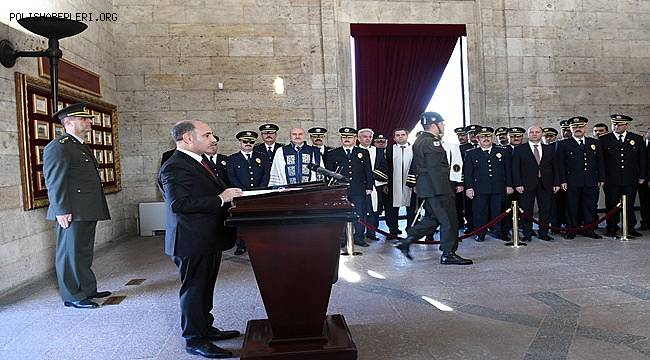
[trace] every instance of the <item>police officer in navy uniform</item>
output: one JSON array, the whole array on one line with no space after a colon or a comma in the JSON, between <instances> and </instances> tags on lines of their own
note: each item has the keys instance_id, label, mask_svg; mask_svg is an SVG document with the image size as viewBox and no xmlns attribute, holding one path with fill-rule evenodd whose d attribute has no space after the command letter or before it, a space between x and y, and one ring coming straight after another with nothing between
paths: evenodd
<instances>
[{"instance_id":1,"label":"police officer in navy uniform","mask_svg":"<svg viewBox=\"0 0 650 360\"><path fill-rule=\"evenodd\" d=\"M476 124L465 126L464 131L466 132L469 141L464 144L460 145L461 156L463 157L463 163L465 160L466 152L471 149L479 147L476 132L483 126ZM465 221L465 232L469 232L473 231L474 227L474 218L472 205L473 201L469 198L463 194L463 209Z\"/></svg>"},{"instance_id":2,"label":"police officer in navy uniform","mask_svg":"<svg viewBox=\"0 0 650 360\"><path fill-rule=\"evenodd\" d=\"M43 167L46 187L48 191L49 204L47 220L56 220L56 234L57 238L55 260L58 287L65 306L77 308L95 308L100 306L91 299L109 296L109 291L97 291L97 281L92 269L95 234L97 221L111 219L98 171L98 165L92 151L84 142L84 137L91 129L93 116L82 102L67 107L56 112L53 117L61 122L67 132L53 139L44 149L44 163Z\"/></svg>"},{"instance_id":3,"label":"police officer in navy uniform","mask_svg":"<svg viewBox=\"0 0 650 360\"><path fill-rule=\"evenodd\" d=\"M497 137L498 141L498 145L505 147L509 145L508 132L508 128L506 127L499 127L495 129L495 136Z\"/></svg>"},{"instance_id":4,"label":"police officer in navy uniform","mask_svg":"<svg viewBox=\"0 0 650 360\"><path fill-rule=\"evenodd\" d=\"M505 148L492 144L493 129L489 127L483 127L477 132L480 147L467 151L463 166L466 196L473 200L474 226L479 227L488 223L488 214L495 216L501 213L505 207L506 194L513 194L511 171L511 157L509 151ZM501 224L497 223L493 228L499 238L507 241L508 237ZM477 236L476 241L484 241L486 233L482 233Z\"/></svg>"},{"instance_id":5,"label":"police officer in navy uniform","mask_svg":"<svg viewBox=\"0 0 650 360\"><path fill-rule=\"evenodd\" d=\"M573 136L569 125L569 121L568 119L566 120L561 120L560 123L560 127L562 135L562 139L567 139L572 137Z\"/></svg>"},{"instance_id":6,"label":"police officer in navy uniform","mask_svg":"<svg viewBox=\"0 0 650 360\"><path fill-rule=\"evenodd\" d=\"M428 235L432 235L437 227L440 226L440 250L442 251L441 264L467 265L472 264L472 260L462 258L455 253L458 246L458 223L455 206L455 191L449 179L450 169L446 151L442 143L442 137L444 133L444 120L441 115L435 112L426 112L421 114L420 121L424 130L417 138L413 146L414 154L413 162L416 173L416 195L424 201L425 214L422 220L407 230L408 236L396 246L408 259L412 260L409 249L412 242Z\"/></svg>"},{"instance_id":7,"label":"police officer in navy uniform","mask_svg":"<svg viewBox=\"0 0 650 360\"><path fill-rule=\"evenodd\" d=\"M521 145L523 142L523 137L527 130L522 127L512 127L507 129L508 144L505 146L509 151L512 156L513 149L517 146Z\"/></svg>"},{"instance_id":8,"label":"police officer in navy uniform","mask_svg":"<svg viewBox=\"0 0 650 360\"><path fill-rule=\"evenodd\" d=\"M335 171L348 178L350 181L348 189L348 199L355 205L355 211L360 218L365 220L367 215L367 205L375 183L374 177L371 165L370 153L366 150L355 146L357 139L357 130L350 127L342 127L339 131L342 146L334 149L329 152L325 160L325 167L331 171ZM365 227L357 221L354 225L354 243L359 246L365 247L369 245L364 240ZM343 241L342 246L346 245Z\"/></svg>"},{"instance_id":9,"label":"police officer in navy uniform","mask_svg":"<svg viewBox=\"0 0 650 360\"><path fill-rule=\"evenodd\" d=\"M227 160L227 172L229 180L233 187L239 188L243 190L249 190L266 187L268 185L270 174L270 165L265 154L253 151L255 142L258 137L257 133L253 131L241 131L235 136L239 141L240 147L240 151L229 156ZM238 238L236 243L237 247L234 253L236 255L243 255L246 251L246 247L244 241Z\"/></svg>"},{"instance_id":10,"label":"police officer in navy uniform","mask_svg":"<svg viewBox=\"0 0 650 360\"><path fill-rule=\"evenodd\" d=\"M603 152L605 167L605 182L604 187L606 210L610 209L617 205L623 195L627 195L628 231L629 236L639 237L643 235L634 229L637 222L634 210L637 186L645 181L647 164L645 142L642 136L628 131L629 122L634 119L626 115L616 114L610 116L613 131L599 137ZM607 220L606 236L616 236L618 229L619 213Z\"/></svg>"},{"instance_id":11,"label":"police officer in navy uniform","mask_svg":"<svg viewBox=\"0 0 650 360\"><path fill-rule=\"evenodd\" d=\"M543 128L543 134L544 142L547 146L548 145L554 144L557 140L558 132L556 129L549 127L545 127L547 128Z\"/></svg>"},{"instance_id":12,"label":"police officer in navy uniform","mask_svg":"<svg viewBox=\"0 0 650 360\"><path fill-rule=\"evenodd\" d=\"M313 127L308 130L312 146L318 148L321 153L323 160L325 160L327 152L328 152L334 148L324 145L324 140L326 136L327 129L320 127Z\"/></svg>"},{"instance_id":13,"label":"police officer in navy uniform","mask_svg":"<svg viewBox=\"0 0 650 360\"><path fill-rule=\"evenodd\" d=\"M596 196L605 179L605 168L602 148L599 141L585 136L588 119L579 115L568 120L573 137L557 142L556 157L559 180L562 189L566 190L567 220L567 226L571 228L591 223L597 219L597 209ZM582 235L597 239L603 238L592 230L584 230ZM569 231L565 237L571 239L575 238L575 232ZM582 222L578 221L579 211L582 215Z\"/></svg>"},{"instance_id":14,"label":"police officer in navy uniform","mask_svg":"<svg viewBox=\"0 0 650 360\"><path fill-rule=\"evenodd\" d=\"M276 142L277 138L277 132L279 128L276 124L269 123L259 126L259 130L262 137L262 142L254 146L254 151L262 153L267 155L267 160L271 165L275 154L275 153L280 147L284 146L284 144Z\"/></svg>"}]
</instances>

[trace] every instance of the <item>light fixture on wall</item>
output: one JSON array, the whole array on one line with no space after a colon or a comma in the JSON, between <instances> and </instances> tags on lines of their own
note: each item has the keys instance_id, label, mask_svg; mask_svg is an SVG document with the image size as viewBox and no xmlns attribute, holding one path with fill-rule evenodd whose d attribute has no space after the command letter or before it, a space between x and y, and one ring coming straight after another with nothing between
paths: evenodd
<instances>
[{"instance_id":1,"label":"light fixture on wall","mask_svg":"<svg viewBox=\"0 0 650 360\"><path fill-rule=\"evenodd\" d=\"M273 83L274 92L279 95L284 94L285 90L284 83L284 79L281 77L276 77L276 78Z\"/></svg>"},{"instance_id":2,"label":"light fixture on wall","mask_svg":"<svg viewBox=\"0 0 650 360\"><path fill-rule=\"evenodd\" d=\"M17 51L9 40L0 40L0 63L6 67L10 68L15 65L17 58L24 57L48 57L50 65L51 91L54 110L58 112L58 97L57 93L58 79L58 61L62 56L62 52L59 47L59 40L68 37L76 35L84 31L88 25L78 21L68 19L52 17L28 17L18 20L19 24L32 33L48 38L48 49L39 51Z\"/></svg>"}]
</instances>

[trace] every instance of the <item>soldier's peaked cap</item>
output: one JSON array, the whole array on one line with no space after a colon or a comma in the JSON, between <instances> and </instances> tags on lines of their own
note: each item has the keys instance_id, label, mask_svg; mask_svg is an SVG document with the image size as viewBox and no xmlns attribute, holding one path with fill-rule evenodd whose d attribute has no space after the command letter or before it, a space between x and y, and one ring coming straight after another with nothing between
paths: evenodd
<instances>
[{"instance_id":1,"label":"soldier's peaked cap","mask_svg":"<svg viewBox=\"0 0 650 360\"><path fill-rule=\"evenodd\" d=\"M242 131L236 134L236 138L239 140L255 140L258 138L258 134L256 133L257 132L245 130L247 131Z\"/></svg>"},{"instance_id":2,"label":"soldier's peaked cap","mask_svg":"<svg viewBox=\"0 0 650 360\"><path fill-rule=\"evenodd\" d=\"M62 109L53 114L53 118L54 118L61 122L67 117L73 116L78 117L88 118L92 118L93 116L88 108L87 108L85 103L76 103Z\"/></svg>"},{"instance_id":3,"label":"soldier's peaked cap","mask_svg":"<svg viewBox=\"0 0 650 360\"><path fill-rule=\"evenodd\" d=\"M268 124L264 124L259 127L259 131L263 132L267 132L278 131L279 129L280 128L276 125L271 123L266 123Z\"/></svg>"}]
</instances>

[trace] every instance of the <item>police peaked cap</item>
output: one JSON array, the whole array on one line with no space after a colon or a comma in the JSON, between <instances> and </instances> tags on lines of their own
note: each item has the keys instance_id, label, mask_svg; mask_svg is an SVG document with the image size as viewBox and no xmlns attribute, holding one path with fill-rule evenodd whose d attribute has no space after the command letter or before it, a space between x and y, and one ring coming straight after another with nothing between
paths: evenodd
<instances>
[{"instance_id":1,"label":"police peaked cap","mask_svg":"<svg viewBox=\"0 0 650 360\"><path fill-rule=\"evenodd\" d=\"M508 130L508 128L506 127L499 127L495 129L495 135L499 136L497 135L507 134Z\"/></svg>"},{"instance_id":2,"label":"police peaked cap","mask_svg":"<svg viewBox=\"0 0 650 360\"><path fill-rule=\"evenodd\" d=\"M559 134L557 130L553 128L543 128L543 132L545 136L550 135L558 136L557 135Z\"/></svg>"},{"instance_id":3,"label":"police peaked cap","mask_svg":"<svg viewBox=\"0 0 650 360\"><path fill-rule=\"evenodd\" d=\"M610 119L613 124L625 124L633 120L632 118L626 115L618 114L612 114L611 116L610 114Z\"/></svg>"},{"instance_id":4,"label":"police peaked cap","mask_svg":"<svg viewBox=\"0 0 650 360\"><path fill-rule=\"evenodd\" d=\"M571 126L575 125L578 126L585 125L588 121L589 120L585 117L581 116L575 116L577 117L573 117L567 120L568 125Z\"/></svg>"},{"instance_id":5,"label":"police peaked cap","mask_svg":"<svg viewBox=\"0 0 650 360\"><path fill-rule=\"evenodd\" d=\"M439 113L435 112L423 112L420 116L420 121L423 126L435 123L440 123L444 122L444 119Z\"/></svg>"},{"instance_id":6,"label":"police peaked cap","mask_svg":"<svg viewBox=\"0 0 650 360\"><path fill-rule=\"evenodd\" d=\"M386 136L384 135L379 133L375 133L373 136L373 141L376 140L387 140Z\"/></svg>"},{"instance_id":7,"label":"police peaked cap","mask_svg":"<svg viewBox=\"0 0 650 360\"><path fill-rule=\"evenodd\" d=\"M512 127L507 130L507 134L510 135L523 135L526 131L524 128L520 127Z\"/></svg>"},{"instance_id":8,"label":"police peaked cap","mask_svg":"<svg viewBox=\"0 0 650 360\"><path fill-rule=\"evenodd\" d=\"M255 140L258 138L258 134L256 132L252 131L242 131L238 133L237 132L236 138L239 140Z\"/></svg>"},{"instance_id":9,"label":"police peaked cap","mask_svg":"<svg viewBox=\"0 0 650 360\"><path fill-rule=\"evenodd\" d=\"M91 118L95 116L90 113L92 112L87 108L85 103L76 103L62 109L58 111L51 116L61 122L67 117L73 116L78 117L87 118Z\"/></svg>"},{"instance_id":10,"label":"police peaked cap","mask_svg":"<svg viewBox=\"0 0 650 360\"><path fill-rule=\"evenodd\" d=\"M463 127L458 127L454 129L454 133L458 134L462 134L465 135L466 133L465 128Z\"/></svg>"},{"instance_id":11,"label":"police peaked cap","mask_svg":"<svg viewBox=\"0 0 650 360\"><path fill-rule=\"evenodd\" d=\"M355 137L358 133L357 130L351 127L343 127L339 129L339 134L342 135L355 135Z\"/></svg>"},{"instance_id":12,"label":"police peaked cap","mask_svg":"<svg viewBox=\"0 0 650 360\"><path fill-rule=\"evenodd\" d=\"M259 127L259 131L264 132L272 132L272 131L276 132L280 129L279 128L277 125L270 123L266 123L268 124L264 124Z\"/></svg>"},{"instance_id":13,"label":"police peaked cap","mask_svg":"<svg viewBox=\"0 0 650 360\"><path fill-rule=\"evenodd\" d=\"M568 120L561 120L560 123L560 127L561 129L565 129L569 128L569 125Z\"/></svg>"},{"instance_id":14,"label":"police peaked cap","mask_svg":"<svg viewBox=\"0 0 650 360\"><path fill-rule=\"evenodd\" d=\"M472 132L474 133L479 130L482 126L481 125L473 124L474 125L469 125L465 127L465 131L468 133Z\"/></svg>"},{"instance_id":15,"label":"police peaked cap","mask_svg":"<svg viewBox=\"0 0 650 360\"><path fill-rule=\"evenodd\" d=\"M311 135L323 135L327 133L327 129L326 129L322 127L313 127L309 129L308 132Z\"/></svg>"},{"instance_id":16,"label":"police peaked cap","mask_svg":"<svg viewBox=\"0 0 650 360\"><path fill-rule=\"evenodd\" d=\"M481 128L477 129L477 135L479 135L492 136L494 132L494 129L490 127L479 127Z\"/></svg>"}]
</instances>

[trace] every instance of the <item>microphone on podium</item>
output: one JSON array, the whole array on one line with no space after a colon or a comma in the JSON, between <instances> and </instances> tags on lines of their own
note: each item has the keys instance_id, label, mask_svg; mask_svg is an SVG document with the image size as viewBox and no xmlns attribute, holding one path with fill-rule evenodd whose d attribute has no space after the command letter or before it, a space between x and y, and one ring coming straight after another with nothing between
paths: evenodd
<instances>
[{"instance_id":1,"label":"microphone on podium","mask_svg":"<svg viewBox=\"0 0 650 360\"><path fill-rule=\"evenodd\" d=\"M315 164L309 164L308 167L309 169L318 173L320 173L328 177L338 180L338 181L349 182L348 178L340 174L335 172L319 166Z\"/></svg>"}]
</instances>

